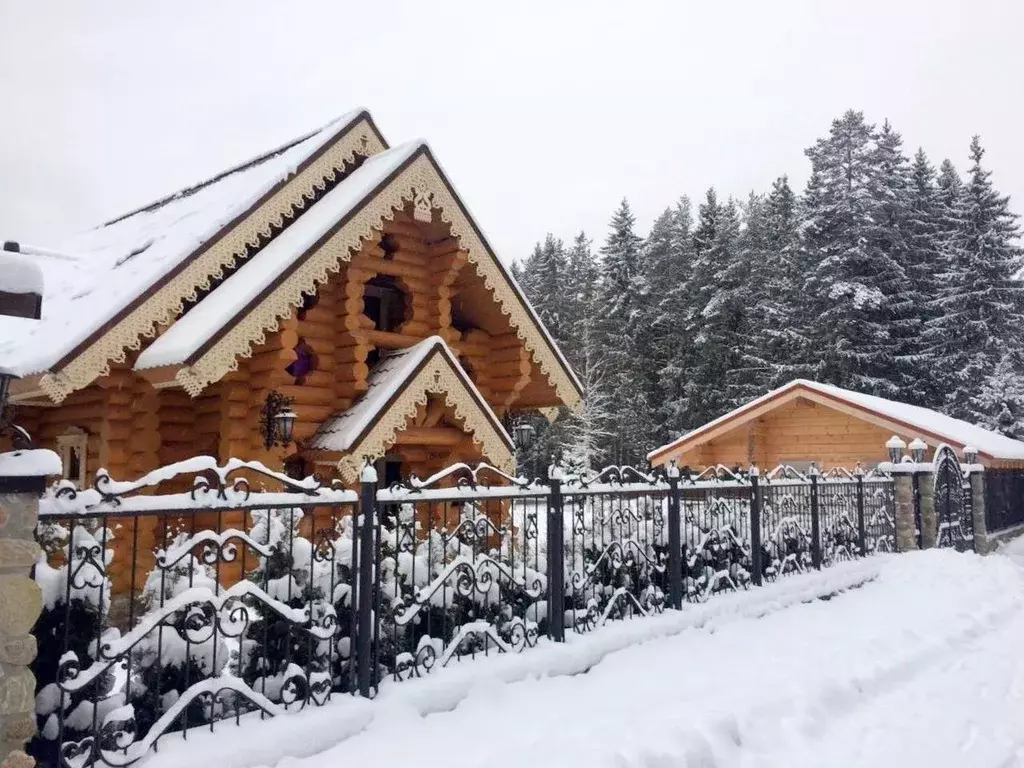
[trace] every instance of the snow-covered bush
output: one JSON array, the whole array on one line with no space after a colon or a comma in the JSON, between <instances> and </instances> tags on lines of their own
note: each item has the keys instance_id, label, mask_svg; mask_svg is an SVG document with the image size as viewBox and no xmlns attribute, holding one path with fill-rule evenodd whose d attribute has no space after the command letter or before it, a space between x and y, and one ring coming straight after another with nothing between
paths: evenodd
<instances>
[{"instance_id":1,"label":"snow-covered bush","mask_svg":"<svg viewBox=\"0 0 1024 768\"><path fill-rule=\"evenodd\" d=\"M305 514L300 508L253 510L250 536L263 547L257 566L247 575L270 599L250 601L252 619L243 637L239 654L239 673L251 687L274 701L287 701L293 697L304 698L307 692L296 688L313 684L321 693L328 682L343 688L346 680L351 641L352 534L350 517L341 518L334 530L317 532L315 543L298 531ZM300 627L291 609L298 610L312 622L309 630Z\"/></svg>"},{"instance_id":2,"label":"snow-covered bush","mask_svg":"<svg viewBox=\"0 0 1024 768\"><path fill-rule=\"evenodd\" d=\"M37 735L29 749L41 764L58 764L59 736L66 742L81 740L92 732L94 721L102 724L108 714L124 705L124 681L110 670L73 693L63 693L57 684L58 679L72 680L78 672L85 672L99 658L99 646L115 642L120 635L116 629L103 629L110 603L111 587L106 571L114 552L103 547L113 540L113 533L95 520L83 520L69 529L45 522L39 533L45 549L33 569L33 575L42 592L43 609L33 631L38 645L37 655L31 667L38 684L36 700ZM55 560L54 566L47 561L47 552ZM60 735L60 721L65 729Z\"/></svg>"},{"instance_id":3,"label":"snow-covered bush","mask_svg":"<svg viewBox=\"0 0 1024 768\"><path fill-rule=\"evenodd\" d=\"M211 602L220 591L213 567L200 561L193 553L194 544L185 532L178 530L167 548L156 551L156 565L147 575L143 586L141 603L145 611L138 626L150 626L149 631L131 651L132 659L131 703L134 707L137 732L143 735L193 685L203 680L223 674L231 656L220 627L215 631L218 615ZM230 701L213 701L205 697L196 697L170 729L196 725L221 717Z\"/></svg>"}]
</instances>

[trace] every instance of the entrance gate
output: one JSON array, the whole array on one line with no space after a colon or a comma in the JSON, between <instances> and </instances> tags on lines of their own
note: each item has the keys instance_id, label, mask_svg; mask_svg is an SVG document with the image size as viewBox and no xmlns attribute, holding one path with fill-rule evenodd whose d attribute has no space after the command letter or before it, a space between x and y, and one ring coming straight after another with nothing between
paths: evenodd
<instances>
[{"instance_id":1,"label":"entrance gate","mask_svg":"<svg viewBox=\"0 0 1024 768\"><path fill-rule=\"evenodd\" d=\"M970 486L953 449L945 445L936 450L934 478L934 497L937 525L936 546L943 548L953 548L961 552L974 550L974 536L973 515Z\"/></svg>"}]
</instances>

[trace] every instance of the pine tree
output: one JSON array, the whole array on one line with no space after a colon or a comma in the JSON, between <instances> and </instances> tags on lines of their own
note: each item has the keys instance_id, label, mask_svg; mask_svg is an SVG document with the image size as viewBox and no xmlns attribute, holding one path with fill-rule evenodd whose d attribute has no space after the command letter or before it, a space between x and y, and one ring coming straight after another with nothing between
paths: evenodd
<instances>
[{"instance_id":1,"label":"pine tree","mask_svg":"<svg viewBox=\"0 0 1024 768\"><path fill-rule=\"evenodd\" d=\"M972 163L967 184L961 186L951 165L944 164L940 177L940 199L943 204L947 254L935 304L938 314L928 329L936 354L942 360L944 371L944 411L969 421L993 423L999 414L992 412L1004 387L999 381L1013 362L1024 317L1024 286L1012 279L1022 253L1015 242L1018 235L1016 217L1009 211L1008 198L998 193L991 184L991 173L982 166L983 149L977 136L973 138L970 150ZM1005 370L996 373L1001 363Z\"/></svg>"},{"instance_id":2,"label":"pine tree","mask_svg":"<svg viewBox=\"0 0 1024 768\"><path fill-rule=\"evenodd\" d=\"M813 169L804 211L803 232L804 265L808 272L804 286L809 312L803 319L810 346L804 352L809 369L818 380L885 397L898 397L905 382L898 368L899 359L895 341L905 331L905 297L901 295L906 278L902 265L885 248L892 235L884 190L884 171L874 128L865 121L862 113L849 111L833 123L830 134L806 151Z\"/></svg>"},{"instance_id":3,"label":"pine tree","mask_svg":"<svg viewBox=\"0 0 1024 768\"><path fill-rule=\"evenodd\" d=\"M604 346L610 389L611 420L608 429L612 434L611 460L621 464L639 462L647 451L650 428L649 406L642 390L638 392L637 382L641 381L643 361L639 355L637 341L642 320L637 301L642 240L635 232L635 218L625 198L611 219L609 236L601 251L602 256L599 296L603 317L598 325L601 342Z\"/></svg>"}]
</instances>

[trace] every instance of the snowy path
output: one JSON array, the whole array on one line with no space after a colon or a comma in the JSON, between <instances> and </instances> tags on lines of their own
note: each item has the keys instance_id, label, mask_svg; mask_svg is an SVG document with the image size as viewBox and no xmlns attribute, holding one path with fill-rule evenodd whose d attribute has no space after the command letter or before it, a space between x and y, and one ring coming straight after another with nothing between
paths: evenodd
<instances>
[{"instance_id":1,"label":"snowy path","mask_svg":"<svg viewBox=\"0 0 1024 768\"><path fill-rule=\"evenodd\" d=\"M585 674L502 683L492 677L469 691L451 710L423 716L403 697L379 700L364 730L319 755L281 760L277 768L331 768L348 765L528 766L535 768L554 766L848 766L1016 766L1024 763L1024 571L1007 557L981 558L934 551L892 559L874 582L831 600L795 605L757 619L742 618L637 645L606 656Z\"/></svg>"}]
</instances>

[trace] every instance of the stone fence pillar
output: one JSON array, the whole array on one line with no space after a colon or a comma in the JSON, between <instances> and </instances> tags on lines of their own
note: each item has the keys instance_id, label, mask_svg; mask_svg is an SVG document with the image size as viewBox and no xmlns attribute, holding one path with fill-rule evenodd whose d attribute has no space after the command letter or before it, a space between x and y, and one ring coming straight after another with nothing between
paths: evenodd
<instances>
[{"instance_id":1,"label":"stone fence pillar","mask_svg":"<svg viewBox=\"0 0 1024 768\"><path fill-rule=\"evenodd\" d=\"M895 520L897 547L899 552L907 552L919 549L916 533L915 514L914 486L912 474L894 471L893 476L895 503Z\"/></svg>"},{"instance_id":2,"label":"stone fence pillar","mask_svg":"<svg viewBox=\"0 0 1024 768\"><path fill-rule=\"evenodd\" d=\"M41 611L41 592L31 576L31 570L40 553L35 534L40 496L45 488L47 475L61 475L61 461L54 452L46 450L27 450L0 454L0 768L31 768L36 762L23 751L25 742L35 734L35 679L28 666L36 656L36 641L31 631Z\"/></svg>"},{"instance_id":3,"label":"stone fence pillar","mask_svg":"<svg viewBox=\"0 0 1024 768\"><path fill-rule=\"evenodd\" d=\"M988 554L989 545L986 521L986 505L985 476L984 471L972 471L969 477L971 492L972 509L975 551L980 554Z\"/></svg>"}]
</instances>

